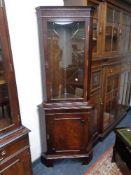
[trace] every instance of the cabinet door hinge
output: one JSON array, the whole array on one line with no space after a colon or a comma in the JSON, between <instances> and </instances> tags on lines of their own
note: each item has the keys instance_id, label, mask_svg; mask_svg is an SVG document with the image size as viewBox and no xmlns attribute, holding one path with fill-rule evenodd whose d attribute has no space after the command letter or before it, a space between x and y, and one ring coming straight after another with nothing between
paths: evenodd
<instances>
[{"instance_id":1,"label":"cabinet door hinge","mask_svg":"<svg viewBox=\"0 0 131 175\"><path fill-rule=\"evenodd\" d=\"M3 0L0 0L0 7L3 7Z\"/></svg>"}]
</instances>

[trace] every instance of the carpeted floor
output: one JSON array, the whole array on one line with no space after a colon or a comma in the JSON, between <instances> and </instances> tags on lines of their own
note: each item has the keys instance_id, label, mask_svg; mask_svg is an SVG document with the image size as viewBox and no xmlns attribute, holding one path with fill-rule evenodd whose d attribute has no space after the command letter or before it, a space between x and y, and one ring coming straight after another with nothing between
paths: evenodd
<instances>
[{"instance_id":1,"label":"carpeted floor","mask_svg":"<svg viewBox=\"0 0 131 175\"><path fill-rule=\"evenodd\" d=\"M92 161L87 165L82 165L79 161L75 160L70 160L68 159L62 160L55 162L54 167L52 168L48 168L45 166L39 161L35 162L33 165L33 175L81 175L85 174L86 171L98 160L100 156L104 153L114 144L115 140L115 136L114 132L111 132L103 141L98 143L93 149L93 153L94 153ZM131 125L131 110L130 110L125 118L121 121L117 127L125 127Z\"/></svg>"},{"instance_id":2,"label":"carpeted floor","mask_svg":"<svg viewBox=\"0 0 131 175\"><path fill-rule=\"evenodd\" d=\"M115 162L112 162L113 148L114 147L110 147L99 159L92 167L88 169L86 173L83 175L122 175L122 173L120 169Z\"/></svg>"}]
</instances>

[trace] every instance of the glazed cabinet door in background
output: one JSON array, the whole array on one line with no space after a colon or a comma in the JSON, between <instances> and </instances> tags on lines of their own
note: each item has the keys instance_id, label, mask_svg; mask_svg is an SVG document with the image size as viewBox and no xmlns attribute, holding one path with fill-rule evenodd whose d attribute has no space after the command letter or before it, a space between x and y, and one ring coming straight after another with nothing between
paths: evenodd
<instances>
[{"instance_id":1,"label":"glazed cabinet door in background","mask_svg":"<svg viewBox=\"0 0 131 175\"><path fill-rule=\"evenodd\" d=\"M107 55L111 54L115 54L119 52L120 52L120 47L121 31L121 13L120 9L117 9L116 7L106 4L108 3L103 3L104 16L103 25L104 23L103 30L103 53Z\"/></svg>"},{"instance_id":2,"label":"glazed cabinet door in background","mask_svg":"<svg viewBox=\"0 0 131 175\"><path fill-rule=\"evenodd\" d=\"M104 68L105 72L104 71L105 77L105 87L103 93L103 103L104 101L103 108L103 129L107 129L113 123L122 116L126 112L129 107L130 95L130 73L130 68L128 63L121 63L123 64L118 64L110 66Z\"/></svg>"},{"instance_id":3,"label":"glazed cabinet door in background","mask_svg":"<svg viewBox=\"0 0 131 175\"><path fill-rule=\"evenodd\" d=\"M10 43L8 28L7 20L6 16L6 12L4 4L4 0L0 0L0 175L32 175L31 164L29 147L28 136L29 130L23 126L22 127L21 121L19 107L17 92L13 62ZM28 149L28 154L27 151L27 147Z\"/></svg>"},{"instance_id":4,"label":"glazed cabinet door in background","mask_svg":"<svg viewBox=\"0 0 131 175\"><path fill-rule=\"evenodd\" d=\"M20 126L20 115L18 101L16 85L14 73L12 56L11 51L9 38L7 24L6 15L4 6L4 2L2 1L3 6L0 6L0 133L3 133L16 128L16 127Z\"/></svg>"},{"instance_id":5,"label":"glazed cabinet door in background","mask_svg":"<svg viewBox=\"0 0 131 175\"><path fill-rule=\"evenodd\" d=\"M76 152L83 152L88 151L89 140L90 138L89 123L88 114L58 114L51 116L47 116L47 135L48 147L50 152L61 153L63 152L68 153L75 151Z\"/></svg>"}]
</instances>

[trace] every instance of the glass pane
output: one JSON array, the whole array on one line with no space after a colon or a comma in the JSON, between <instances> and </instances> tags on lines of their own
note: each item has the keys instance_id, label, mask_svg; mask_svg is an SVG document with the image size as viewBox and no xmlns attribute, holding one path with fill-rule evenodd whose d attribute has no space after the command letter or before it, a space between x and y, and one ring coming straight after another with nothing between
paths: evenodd
<instances>
[{"instance_id":1,"label":"glass pane","mask_svg":"<svg viewBox=\"0 0 131 175\"><path fill-rule=\"evenodd\" d=\"M109 126L110 122L110 114L111 102L110 101L106 101L105 105L104 114L104 122L103 120L104 124L104 128L107 128ZM107 98L107 97L106 96L106 98Z\"/></svg>"},{"instance_id":2,"label":"glass pane","mask_svg":"<svg viewBox=\"0 0 131 175\"><path fill-rule=\"evenodd\" d=\"M129 106L130 104L130 99L129 101L130 97L130 72L128 72L127 85L126 97L125 102L126 106Z\"/></svg>"},{"instance_id":3,"label":"glass pane","mask_svg":"<svg viewBox=\"0 0 131 175\"><path fill-rule=\"evenodd\" d=\"M119 50L119 33L120 19L120 12L116 10L114 10L114 23L113 26L114 24L113 29L112 46L112 50L115 51Z\"/></svg>"},{"instance_id":4,"label":"glass pane","mask_svg":"<svg viewBox=\"0 0 131 175\"><path fill-rule=\"evenodd\" d=\"M118 75L114 77L113 89L116 90L119 88L119 75Z\"/></svg>"},{"instance_id":5,"label":"glass pane","mask_svg":"<svg viewBox=\"0 0 131 175\"><path fill-rule=\"evenodd\" d=\"M93 19L93 42L92 47L93 45L92 49L93 53L96 53L97 51L97 41L98 37L97 34L98 28L97 30L98 26L98 20L97 19Z\"/></svg>"},{"instance_id":6,"label":"glass pane","mask_svg":"<svg viewBox=\"0 0 131 175\"><path fill-rule=\"evenodd\" d=\"M105 51L111 51L111 46L112 48L111 44L112 40L113 24L113 11L114 13L113 9L109 8L107 10L107 18L106 22L107 20L106 26L105 41Z\"/></svg>"},{"instance_id":7,"label":"glass pane","mask_svg":"<svg viewBox=\"0 0 131 175\"><path fill-rule=\"evenodd\" d=\"M93 53L96 53L97 51L97 45L98 33L97 35L98 29L98 10L96 6L93 17L93 40L92 49Z\"/></svg>"},{"instance_id":8,"label":"glass pane","mask_svg":"<svg viewBox=\"0 0 131 175\"><path fill-rule=\"evenodd\" d=\"M126 26L126 30L125 33L126 31L124 43L125 44L124 47L125 45L124 50L126 51L130 50L128 49L130 41L130 37L129 39L130 35L130 26Z\"/></svg>"},{"instance_id":9,"label":"glass pane","mask_svg":"<svg viewBox=\"0 0 131 175\"><path fill-rule=\"evenodd\" d=\"M116 112L118 107L117 100L118 102L118 90L114 90L112 94L111 108L110 117L110 122L113 122L116 116Z\"/></svg>"},{"instance_id":10,"label":"glass pane","mask_svg":"<svg viewBox=\"0 0 131 175\"><path fill-rule=\"evenodd\" d=\"M2 47L0 42L0 130L6 128L4 127L8 127L12 122L12 120L10 112L9 96L8 91L8 86L5 76L4 66L4 62L2 54Z\"/></svg>"},{"instance_id":11,"label":"glass pane","mask_svg":"<svg viewBox=\"0 0 131 175\"><path fill-rule=\"evenodd\" d=\"M108 93L112 91L113 89L113 85L114 87L113 82L114 84L113 77L108 77L107 82L106 93Z\"/></svg>"},{"instance_id":12,"label":"glass pane","mask_svg":"<svg viewBox=\"0 0 131 175\"><path fill-rule=\"evenodd\" d=\"M49 76L51 80L51 88L50 90L51 94L51 98L56 99L80 98L84 97L83 96L84 80L84 63L85 35L85 23L83 22L48 22L48 47L49 69Z\"/></svg>"},{"instance_id":13,"label":"glass pane","mask_svg":"<svg viewBox=\"0 0 131 175\"><path fill-rule=\"evenodd\" d=\"M118 33L119 23L118 25L116 24L115 23L113 28L113 32L112 36L113 34L112 39L112 51L117 51L118 50L119 38Z\"/></svg>"},{"instance_id":14,"label":"glass pane","mask_svg":"<svg viewBox=\"0 0 131 175\"><path fill-rule=\"evenodd\" d=\"M127 109L126 99L127 95L128 83L128 72L125 72L124 82L124 86L123 90L124 88L123 95L123 99L122 103L123 105L123 109L127 110L125 109Z\"/></svg>"},{"instance_id":15,"label":"glass pane","mask_svg":"<svg viewBox=\"0 0 131 175\"><path fill-rule=\"evenodd\" d=\"M120 77L120 86L119 97L119 101L121 112L121 113L125 112L124 106L123 103L124 99L125 89L124 88L126 75L125 72L123 72Z\"/></svg>"},{"instance_id":16,"label":"glass pane","mask_svg":"<svg viewBox=\"0 0 131 175\"><path fill-rule=\"evenodd\" d=\"M120 23L120 11L115 10L114 13L114 23L120 24L118 23Z\"/></svg>"},{"instance_id":17,"label":"glass pane","mask_svg":"<svg viewBox=\"0 0 131 175\"><path fill-rule=\"evenodd\" d=\"M130 33L130 28L131 30L130 22L129 18L130 19L128 15L127 14L123 14L123 20L122 21L123 25L122 28L123 26L122 37L122 47L123 51L124 51L128 52L126 51L130 50L130 36L131 38Z\"/></svg>"},{"instance_id":18,"label":"glass pane","mask_svg":"<svg viewBox=\"0 0 131 175\"><path fill-rule=\"evenodd\" d=\"M121 48L124 52L126 49L126 25L123 24L122 26L122 30L121 43Z\"/></svg>"},{"instance_id":19,"label":"glass pane","mask_svg":"<svg viewBox=\"0 0 131 175\"><path fill-rule=\"evenodd\" d=\"M129 27L129 39L128 50L131 51L131 24ZM130 19L131 21L131 18Z\"/></svg>"}]
</instances>

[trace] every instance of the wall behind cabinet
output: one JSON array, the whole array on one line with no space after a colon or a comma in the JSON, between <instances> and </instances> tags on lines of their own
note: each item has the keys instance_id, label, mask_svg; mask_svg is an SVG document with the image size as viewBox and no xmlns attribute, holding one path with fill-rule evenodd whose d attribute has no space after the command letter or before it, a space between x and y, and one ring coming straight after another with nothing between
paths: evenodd
<instances>
[{"instance_id":1,"label":"wall behind cabinet","mask_svg":"<svg viewBox=\"0 0 131 175\"><path fill-rule=\"evenodd\" d=\"M37 111L37 105L41 103L42 101L41 79L40 68L39 43L38 41L37 20L35 7L39 6L50 5L63 5L63 0L52 0L48 1L42 0L34 0L30 1L24 0L5 0L9 29L11 44L14 63L16 78L18 92L20 107L22 122L25 126L31 129L30 138L32 161L36 160L40 156L41 150L40 138L39 121L39 117Z\"/></svg>"}]
</instances>

